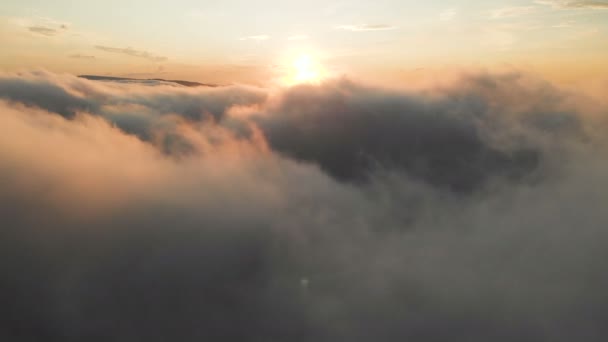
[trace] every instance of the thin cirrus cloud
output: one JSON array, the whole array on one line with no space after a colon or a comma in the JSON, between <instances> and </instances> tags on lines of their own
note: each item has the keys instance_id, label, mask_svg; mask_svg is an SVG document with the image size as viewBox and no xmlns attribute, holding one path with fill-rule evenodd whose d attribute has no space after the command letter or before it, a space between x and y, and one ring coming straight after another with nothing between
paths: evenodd
<instances>
[{"instance_id":1,"label":"thin cirrus cloud","mask_svg":"<svg viewBox=\"0 0 608 342\"><path fill-rule=\"evenodd\" d=\"M564 9L608 9L608 1L603 1L583 0L579 1L559 0L537 0L536 3L545 5L549 5L555 8Z\"/></svg>"},{"instance_id":2,"label":"thin cirrus cloud","mask_svg":"<svg viewBox=\"0 0 608 342\"><path fill-rule=\"evenodd\" d=\"M453 19L456 15L456 10L454 9L448 9L444 11L442 11L439 15L439 19L442 21L449 21Z\"/></svg>"},{"instance_id":3,"label":"thin cirrus cloud","mask_svg":"<svg viewBox=\"0 0 608 342\"><path fill-rule=\"evenodd\" d=\"M56 29L42 26L31 26L27 29L31 32L42 35L47 36L53 36L59 33L60 32Z\"/></svg>"},{"instance_id":4,"label":"thin cirrus cloud","mask_svg":"<svg viewBox=\"0 0 608 342\"><path fill-rule=\"evenodd\" d=\"M286 40L292 41L305 40L309 39L309 36L307 35L295 35L288 37L288 39Z\"/></svg>"},{"instance_id":5,"label":"thin cirrus cloud","mask_svg":"<svg viewBox=\"0 0 608 342\"><path fill-rule=\"evenodd\" d=\"M164 56L155 55L146 51L138 50L134 49L130 47L124 48L110 47L106 46L96 45L95 48L106 52L122 54L134 57L142 58L147 59L151 61L158 62L163 62L169 59Z\"/></svg>"},{"instance_id":6,"label":"thin cirrus cloud","mask_svg":"<svg viewBox=\"0 0 608 342\"><path fill-rule=\"evenodd\" d=\"M93 55L74 54L73 54L68 56L68 57L76 59L92 60L97 58Z\"/></svg>"},{"instance_id":7,"label":"thin cirrus cloud","mask_svg":"<svg viewBox=\"0 0 608 342\"><path fill-rule=\"evenodd\" d=\"M561 22L552 26L554 28L570 28L574 26L575 22L576 21L564 21L566 22Z\"/></svg>"},{"instance_id":8,"label":"thin cirrus cloud","mask_svg":"<svg viewBox=\"0 0 608 342\"><path fill-rule=\"evenodd\" d=\"M516 6L512 7L507 7L496 9L490 12L490 17L493 19L500 19L510 17L516 17L532 13L538 9L534 6Z\"/></svg>"},{"instance_id":9,"label":"thin cirrus cloud","mask_svg":"<svg viewBox=\"0 0 608 342\"><path fill-rule=\"evenodd\" d=\"M255 35L243 37L238 40L245 40L260 41L264 41L270 39L270 36L263 34L261 35Z\"/></svg>"},{"instance_id":10,"label":"thin cirrus cloud","mask_svg":"<svg viewBox=\"0 0 608 342\"><path fill-rule=\"evenodd\" d=\"M33 33L42 35L47 36L54 36L60 34L62 31L67 30L68 26L65 24L59 24L58 23L57 28L51 27L51 25L46 25L40 24L42 25L32 25L27 27L28 31L32 32Z\"/></svg>"},{"instance_id":11,"label":"thin cirrus cloud","mask_svg":"<svg viewBox=\"0 0 608 342\"><path fill-rule=\"evenodd\" d=\"M362 24L358 25L342 25L336 26L336 29L356 32L369 31L373 31L392 30L396 28L396 27L391 25L385 24Z\"/></svg>"},{"instance_id":12,"label":"thin cirrus cloud","mask_svg":"<svg viewBox=\"0 0 608 342\"><path fill-rule=\"evenodd\" d=\"M32 33L49 37L57 35L65 31L67 31L70 25L69 23L58 21L54 19L46 17L33 17L29 18L15 18L14 21L20 26Z\"/></svg>"}]
</instances>

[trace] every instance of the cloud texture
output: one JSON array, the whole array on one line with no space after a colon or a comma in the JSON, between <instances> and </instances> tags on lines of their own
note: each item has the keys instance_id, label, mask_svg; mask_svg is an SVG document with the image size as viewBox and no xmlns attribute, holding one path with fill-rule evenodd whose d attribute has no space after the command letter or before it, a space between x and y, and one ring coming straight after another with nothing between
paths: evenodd
<instances>
[{"instance_id":1,"label":"cloud texture","mask_svg":"<svg viewBox=\"0 0 608 342\"><path fill-rule=\"evenodd\" d=\"M96 82L65 75L33 72L0 76L0 244L0 299L3 304L0 339L14 341L204 341L604 341L608 335L604 322L608 311L607 278L603 265L608 249L608 216L606 212L608 169L603 115L608 108L580 94L570 94L526 75L480 74L465 76L449 85L417 91L381 89L342 80L275 91L245 87L196 88Z\"/></svg>"}]
</instances>

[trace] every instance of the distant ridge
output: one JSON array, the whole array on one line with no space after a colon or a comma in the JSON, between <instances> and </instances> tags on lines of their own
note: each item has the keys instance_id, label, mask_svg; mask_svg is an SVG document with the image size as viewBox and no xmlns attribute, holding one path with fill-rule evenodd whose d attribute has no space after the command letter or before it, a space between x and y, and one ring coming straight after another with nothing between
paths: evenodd
<instances>
[{"instance_id":1,"label":"distant ridge","mask_svg":"<svg viewBox=\"0 0 608 342\"><path fill-rule=\"evenodd\" d=\"M169 80L157 78L151 79L140 79L134 78L114 77L108 76L88 75L78 75L78 77L83 78L90 80L101 81L131 82L164 82L173 83L188 87L217 87L220 85L214 84L208 84L196 82L179 80Z\"/></svg>"}]
</instances>

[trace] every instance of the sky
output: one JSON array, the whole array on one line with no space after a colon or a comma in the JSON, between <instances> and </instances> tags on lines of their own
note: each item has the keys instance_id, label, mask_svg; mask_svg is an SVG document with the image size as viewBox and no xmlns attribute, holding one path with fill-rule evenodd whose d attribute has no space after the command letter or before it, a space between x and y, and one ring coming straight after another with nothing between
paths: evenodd
<instances>
[{"instance_id":1,"label":"sky","mask_svg":"<svg viewBox=\"0 0 608 342\"><path fill-rule=\"evenodd\" d=\"M294 61L306 55L325 76L349 76L381 82L407 82L418 75L458 68L513 68L535 72L559 81L573 81L583 78L606 76L608 71L604 61L608 54L608 1L530 0L504 1L328 1L198 1L178 0L169 2L128 0L124 1L22 1L6 0L0 6L0 34L3 44L0 69L10 71L37 67L57 72L138 77L163 77L224 84L239 83L262 84L283 79L292 72Z\"/></svg>"}]
</instances>

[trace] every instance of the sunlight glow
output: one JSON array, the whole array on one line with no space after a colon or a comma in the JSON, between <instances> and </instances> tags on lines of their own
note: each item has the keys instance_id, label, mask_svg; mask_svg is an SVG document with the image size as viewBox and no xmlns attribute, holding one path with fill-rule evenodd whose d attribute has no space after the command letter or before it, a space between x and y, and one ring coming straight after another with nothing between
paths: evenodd
<instances>
[{"instance_id":1,"label":"sunlight glow","mask_svg":"<svg viewBox=\"0 0 608 342\"><path fill-rule=\"evenodd\" d=\"M288 78L287 83L291 85L306 83L318 83L324 78L324 74L323 69L309 54L302 54L295 58L292 63L291 67L292 69Z\"/></svg>"}]
</instances>

